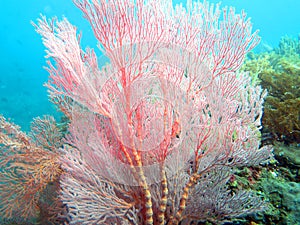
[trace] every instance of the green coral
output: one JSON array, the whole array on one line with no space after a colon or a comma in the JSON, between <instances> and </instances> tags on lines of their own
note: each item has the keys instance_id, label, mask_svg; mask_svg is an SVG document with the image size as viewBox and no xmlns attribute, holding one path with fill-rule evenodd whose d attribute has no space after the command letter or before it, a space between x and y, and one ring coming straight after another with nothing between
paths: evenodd
<instances>
[{"instance_id":1,"label":"green coral","mask_svg":"<svg viewBox=\"0 0 300 225\"><path fill-rule=\"evenodd\" d=\"M264 221L268 224L298 224L298 219L300 215L299 211L300 209L300 188L299 183L282 179L283 178L277 178L269 176L268 178L264 178L259 184L265 194L266 192L270 203L269 208L263 215Z\"/></svg>"},{"instance_id":2,"label":"green coral","mask_svg":"<svg viewBox=\"0 0 300 225\"><path fill-rule=\"evenodd\" d=\"M265 104L263 120L264 132L271 133L274 140L283 141L287 143L300 143L300 40L293 39L288 37L283 37L279 44L279 47L269 52L265 52L258 54L252 53L248 55L248 58L242 68L243 71L248 71L253 78L253 82L260 83L263 88L268 90L268 95L266 99Z\"/></svg>"}]
</instances>

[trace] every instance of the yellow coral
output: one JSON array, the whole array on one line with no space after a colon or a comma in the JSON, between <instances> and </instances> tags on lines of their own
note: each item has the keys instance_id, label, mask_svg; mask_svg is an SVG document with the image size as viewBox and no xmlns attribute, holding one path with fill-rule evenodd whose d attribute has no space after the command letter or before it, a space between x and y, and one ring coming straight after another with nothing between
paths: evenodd
<instances>
[{"instance_id":1,"label":"yellow coral","mask_svg":"<svg viewBox=\"0 0 300 225\"><path fill-rule=\"evenodd\" d=\"M264 89L267 89L268 93L268 97L266 99L263 120L264 131L272 134L275 139L288 143L293 142L300 142L300 72L300 41L285 37L280 42L279 47L270 52L266 52L258 54L251 53L241 69L249 72L253 79L253 82L261 84Z\"/></svg>"}]
</instances>

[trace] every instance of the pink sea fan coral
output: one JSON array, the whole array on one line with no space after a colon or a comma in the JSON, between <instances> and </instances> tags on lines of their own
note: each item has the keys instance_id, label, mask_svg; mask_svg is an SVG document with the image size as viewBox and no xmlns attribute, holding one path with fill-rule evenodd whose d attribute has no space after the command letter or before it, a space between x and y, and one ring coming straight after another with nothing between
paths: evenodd
<instances>
[{"instance_id":1,"label":"pink sea fan coral","mask_svg":"<svg viewBox=\"0 0 300 225\"><path fill-rule=\"evenodd\" d=\"M75 0L74 3L81 9L91 25L103 53L109 60L109 64L99 69L95 52L89 48L84 51L80 48L80 37L76 33L76 28L65 19L48 21L43 17L38 21L37 32L41 34L48 54L53 60L49 65L50 80L48 84L52 97L62 97L70 99L72 106L71 121L62 159L65 172L61 181L62 192L61 199L67 205L71 224L174 224L205 220L221 220L227 217L250 213L262 208L262 202L250 193L242 192L232 195L226 190L226 183L230 176L230 167L256 165L266 160L270 155L270 146L260 147L259 131L264 93L259 87L252 86L248 74L238 72L246 54L259 42L257 32L252 33L251 25L244 12L236 15L233 8L219 10L219 4L215 7L207 2L188 2L185 9L181 4L174 7L171 0L118 0L114 1L96 0ZM222 14L223 20L218 21Z\"/></svg>"}]
</instances>

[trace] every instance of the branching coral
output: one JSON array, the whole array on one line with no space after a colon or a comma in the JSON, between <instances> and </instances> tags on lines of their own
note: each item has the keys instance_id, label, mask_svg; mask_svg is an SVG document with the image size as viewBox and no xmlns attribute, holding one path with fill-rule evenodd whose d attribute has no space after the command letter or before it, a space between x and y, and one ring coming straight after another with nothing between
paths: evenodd
<instances>
[{"instance_id":1,"label":"branching coral","mask_svg":"<svg viewBox=\"0 0 300 225\"><path fill-rule=\"evenodd\" d=\"M57 182L62 172L59 160L58 147L61 143L62 135L55 125L55 120L51 117L46 117L42 119L38 118L33 122L31 134L32 138L20 131L19 127L9 122L2 116L0 118L0 145L1 149L0 156L0 168L1 172L0 177L0 214L6 218L19 217L26 219L36 218L40 212L40 202L42 194L49 184Z\"/></svg>"}]
</instances>

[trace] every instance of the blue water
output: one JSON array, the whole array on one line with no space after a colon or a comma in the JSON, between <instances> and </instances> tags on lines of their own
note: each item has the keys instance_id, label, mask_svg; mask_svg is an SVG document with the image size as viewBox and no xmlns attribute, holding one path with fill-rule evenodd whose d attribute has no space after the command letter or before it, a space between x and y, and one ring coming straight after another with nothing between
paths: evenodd
<instances>
[{"instance_id":1,"label":"blue water","mask_svg":"<svg viewBox=\"0 0 300 225\"><path fill-rule=\"evenodd\" d=\"M29 21L36 21L40 13L49 17L56 16L60 18L64 15L83 32L82 46L88 46L95 47L96 43L91 30L86 20L82 18L80 10L75 7L71 0L25 0L27 1L13 0L7 1L1 0L0 27L0 52L1 56L0 65L0 113L7 117L11 117L15 123L21 125L24 130L28 130L30 121L33 117L40 116L44 114L55 114L56 111L53 105L48 101L46 89L43 84L47 79L47 72L42 68L45 66L44 49L39 35L35 33L34 29ZM287 35L296 37L300 31L300 0L222 0L222 6L228 5L236 7L238 13L243 8L251 18L254 25L254 29L259 29L262 37L262 42L272 46L276 46L282 36ZM215 3L220 1L209 1ZM181 2L177 0L176 3Z\"/></svg>"}]
</instances>

